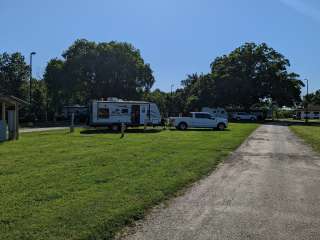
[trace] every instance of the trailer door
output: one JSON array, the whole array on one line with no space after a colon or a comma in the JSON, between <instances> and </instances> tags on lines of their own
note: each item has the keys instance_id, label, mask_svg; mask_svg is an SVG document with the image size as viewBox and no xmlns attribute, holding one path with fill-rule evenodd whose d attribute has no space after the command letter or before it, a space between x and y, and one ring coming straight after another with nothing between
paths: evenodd
<instances>
[{"instance_id":1,"label":"trailer door","mask_svg":"<svg viewBox=\"0 0 320 240\"><path fill-rule=\"evenodd\" d=\"M131 110L131 123L134 125L140 125L140 105L132 105Z\"/></svg>"}]
</instances>

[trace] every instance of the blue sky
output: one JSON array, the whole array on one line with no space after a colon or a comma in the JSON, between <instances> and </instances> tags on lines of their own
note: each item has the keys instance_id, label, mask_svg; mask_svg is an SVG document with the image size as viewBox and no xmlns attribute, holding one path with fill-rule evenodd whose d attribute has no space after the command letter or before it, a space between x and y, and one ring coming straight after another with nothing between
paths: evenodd
<instances>
[{"instance_id":1,"label":"blue sky","mask_svg":"<svg viewBox=\"0 0 320 240\"><path fill-rule=\"evenodd\" d=\"M115 40L129 42L139 49L146 62L150 63L156 78L155 87L169 92L171 83L178 87L187 74L197 72L208 72L210 64L215 57L229 52L243 43L251 41L259 43L265 42L286 56L291 62L291 70L300 74L302 78L310 78L310 88L314 90L320 88L320 70L319 66L320 46L320 1L316 0L144 0L59 0L52 1L33 0L0 0L0 20L1 24L0 41L0 52L9 52L20 51L26 56L32 51L38 52L34 59L34 76L41 77L47 62L52 58L61 56L62 52L78 38L84 38L98 42Z\"/></svg>"}]
</instances>

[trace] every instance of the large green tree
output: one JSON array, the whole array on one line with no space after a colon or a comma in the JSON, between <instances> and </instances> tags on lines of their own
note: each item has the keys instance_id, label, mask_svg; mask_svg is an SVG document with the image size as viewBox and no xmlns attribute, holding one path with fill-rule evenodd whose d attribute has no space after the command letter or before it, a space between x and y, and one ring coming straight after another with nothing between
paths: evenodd
<instances>
[{"instance_id":1,"label":"large green tree","mask_svg":"<svg viewBox=\"0 0 320 240\"><path fill-rule=\"evenodd\" d=\"M290 65L289 60L279 53L265 44L265 43L258 45L254 43L247 43L233 51L228 55L216 58L211 65L211 71L212 79L214 80L217 100L221 105L241 106L247 108L265 99L269 98L281 105L291 106L296 102L301 102L300 89L305 84L299 79L299 75L288 71Z\"/></svg>"},{"instance_id":2,"label":"large green tree","mask_svg":"<svg viewBox=\"0 0 320 240\"><path fill-rule=\"evenodd\" d=\"M304 96L303 99L305 106L308 102L308 104L319 105L320 105L320 90L318 90L313 93L309 93L309 94Z\"/></svg>"},{"instance_id":3,"label":"large green tree","mask_svg":"<svg viewBox=\"0 0 320 240\"><path fill-rule=\"evenodd\" d=\"M51 100L51 108L57 109L64 104L72 104L76 103L85 104L91 99L111 97L118 97L128 99L141 99L145 92L149 92L155 80L154 79L150 65L145 63L141 56L140 51L128 43L114 42L109 42L97 43L83 39L75 41L62 55L63 60L54 59L49 62L45 72L44 79L47 84L49 91L48 93Z\"/></svg>"},{"instance_id":4,"label":"large green tree","mask_svg":"<svg viewBox=\"0 0 320 240\"><path fill-rule=\"evenodd\" d=\"M67 103L68 100L71 93L72 92L68 89L67 80L66 82L63 70L64 72L64 61L57 59L51 59L47 65L44 75L44 81L47 88L47 97L48 111L52 114L56 113L61 111L62 106Z\"/></svg>"},{"instance_id":5,"label":"large green tree","mask_svg":"<svg viewBox=\"0 0 320 240\"><path fill-rule=\"evenodd\" d=\"M188 75L186 79L181 82L183 89L181 94L185 101L184 111L190 111L195 110L200 111L202 107L217 107L215 87L215 83L210 74L200 74L195 73L195 74Z\"/></svg>"},{"instance_id":6,"label":"large green tree","mask_svg":"<svg viewBox=\"0 0 320 240\"><path fill-rule=\"evenodd\" d=\"M34 121L42 121L47 120L47 103L48 99L47 94L47 88L46 83L42 80L38 80L34 79L33 81L32 92L32 103L30 107L31 112L32 116L31 120Z\"/></svg>"},{"instance_id":7,"label":"large green tree","mask_svg":"<svg viewBox=\"0 0 320 240\"><path fill-rule=\"evenodd\" d=\"M28 94L27 89L28 91L27 85L29 77L29 68L25 61L24 57L19 52L10 54L6 53L0 54L0 91L6 94L13 95L20 98L26 99Z\"/></svg>"}]
</instances>

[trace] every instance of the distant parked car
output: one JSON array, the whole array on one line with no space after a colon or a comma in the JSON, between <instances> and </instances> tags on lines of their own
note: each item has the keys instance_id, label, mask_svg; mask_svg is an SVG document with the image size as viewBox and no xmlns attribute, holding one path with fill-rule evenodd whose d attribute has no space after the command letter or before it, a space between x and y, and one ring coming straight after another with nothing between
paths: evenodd
<instances>
[{"instance_id":1,"label":"distant parked car","mask_svg":"<svg viewBox=\"0 0 320 240\"><path fill-rule=\"evenodd\" d=\"M225 118L215 117L206 112L192 112L185 117L173 117L169 118L170 124L180 130L185 130L189 128L214 128L219 130L223 130L228 127L228 122L227 118Z\"/></svg>"},{"instance_id":2,"label":"distant parked car","mask_svg":"<svg viewBox=\"0 0 320 240\"><path fill-rule=\"evenodd\" d=\"M257 116L255 115L244 112L239 112L232 114L232 119L237 120L237 121L244 120L257 121Z\"/></svg>"}]
</instances>

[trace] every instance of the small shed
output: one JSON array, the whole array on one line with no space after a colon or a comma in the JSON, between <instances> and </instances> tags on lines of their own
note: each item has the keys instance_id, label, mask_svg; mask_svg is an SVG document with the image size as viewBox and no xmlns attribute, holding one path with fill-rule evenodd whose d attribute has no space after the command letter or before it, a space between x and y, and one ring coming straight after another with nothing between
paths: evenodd
<instances>
[{"instance_id":1,"label":"small shed","mask_svg":"<svg viewBox=\"0 0 320 240\"><path fill-rule=\"evenodd\" d=\"M0 141L11 140L15 140L19 139L19 109L24 106L29 104L27 102L23 100L13 96L2 94L0 92L0 106L1 110L0 115Z\"/></svg>"}]
</instances>

